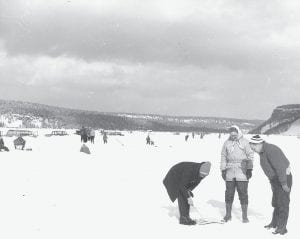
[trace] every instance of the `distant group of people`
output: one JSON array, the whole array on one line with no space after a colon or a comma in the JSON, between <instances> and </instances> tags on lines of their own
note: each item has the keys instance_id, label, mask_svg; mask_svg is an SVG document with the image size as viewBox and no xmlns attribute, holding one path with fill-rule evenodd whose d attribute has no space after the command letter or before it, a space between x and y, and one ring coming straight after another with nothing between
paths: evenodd
<instances>
[{"instance_id":1,"label":"distant group of people","mask_svg":"<svg viewBox=\"0 0 300 239\"><path fill-rule=\"evenodd\" d=\"M203 139L206 133L202 132L198 133L200 134L200 139ZM186 134L184 138L185 138L185 141L188 141L190 135L188 134ZM193 132L191 133L193 140L195 137L195 133ZM220 139L220 136L219 137Z\"/></svg>"},{"instance_id":2,"label":"distant group of people","mask_svg":"<svg viewBox=\"0 0 300 239\"><path fill-rule=\"evenodd\" d=\"M95 130L91 128L88 128L82 127L80 131L81 138L81 142L85 143L89 141L93 144L94 144L95 134Z\"/></svg>"},{"instance_id":3,"label":"distant group of people","mask_svg":"<svg viewBox=\"0 0 300 239\"><path fill-rule=\"evenodd\" d=\"M14 145L15 149L21 148L19 149L24 150L26 142L24 138L21 136L19 136L13 141ZM5 145L4 141L1 135L0 137L0 151L2 151L3 150L8 152L9 150L10 149L6 146Z\"/></svg>"},{"instance_id":4,"label":"distant group of people","mask_svg":"<svg viewBox=\"0 0 300 239\"><path fill-rule=\"evenodd\" d=\"M224 143L221 152L220 168L222 177L225 182L225 203L226 213L223 219L224 223L230 221L232 217L231 214L235 191L238 192L242 210L242 223L248 223L249 221L247 213L248 209L248 183L252 176L254 152L259 154L260 158L260 164L270 183L273 195L272 200L273 213L271 222L264 227L268 229L275 228L274 234L283 234L287 233L287 224L289 213L290 193L292 185L292 177L290 163L282 151L278 146L268 143L258 135L253 136L250 140L244 138L239 128L234 125L229 128L229 137ZM180 217L179 218L179 223L185 225L195 225L197 222L189 217L190 206L193 206L193 190L205 177L209 175L211 164L210 162L194 163L196 162L182 162L171 167L164 179L163 183L172 202L177 199Z\"/></svg>"},{"instance_id":5,"label":"distant group of people","mask_svg":"<svg viewBox=\"0 0 300 239\"><path fill-rule=\"evenodd\" d=\"M94 144L95 136L95 130L91 128L82 127L79 131L79 133L81 137L81 142L86 143L89 141L93 144ZM108 137L106 132L104 131L102 131L103 139L103 143L106 144L107 144L108 140Z\"/></svg>"},{"instance_id":6,"label":"distant group of people","mask_svg":"<svg viewBox=\"0 0 300 239\"><path fill-rule=\"evenodd\" d=\"M88 147L85 143L87 143L89 141L93 144L94 144L95 136L95 130L91 128L87 128L83 127L79 130L79 133L81 137L81 142L83 142L83 144L80 149L80 152L85 152L83 153L89 154L91 153L89 148ZM108 140L108 137L106 132L104 131L100 132L102 133L103 143L106 144L107 144Z\"/></svg>"},{"instance_id":7,"label":"distant group of people","mask_svg":"<svg viewBox=\"0 0 300 239\"><path fill-rule=\"evenodd\" d=\"M203 139L204 137L207 133L203 132L198 133L200 134L200 139ZM188 141L190 135L188 134L186 134L185 137L185 141ZM193 131L192 134L191 133L193 140L195 136L195 134ZM219 140L220 139L222 135L220 132L218 135Z\"/></svg>"}]
</instances>

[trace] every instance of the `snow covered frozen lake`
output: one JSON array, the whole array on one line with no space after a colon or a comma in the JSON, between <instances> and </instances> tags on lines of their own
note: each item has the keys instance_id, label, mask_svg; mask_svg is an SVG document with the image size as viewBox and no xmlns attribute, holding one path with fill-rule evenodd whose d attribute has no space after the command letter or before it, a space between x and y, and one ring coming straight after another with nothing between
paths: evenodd
<instances>
[{"instance_id":1,"label":"snow covered frozen lake","mask_svg":"<svg viewBox=\"0 0 300 239\"><path fill-rule=\"evenodd\" d=\"M241 223L241 211L237 193L233 208L233 221L223 225L217 224L190 226L179 225L177 202L171 202L161 181L171 166L182 161L192 161L196 162L211 161L212 167L210 175L200 183L194 191L194 207L191 211L191 218L208 218L221 219L225 212L224 197L225 185L219 169L221 147L227 136L223 135L220 140L217 134L206 135L202 140L198 134L194 139L190 136L186 143L184 139L185 134L176 135L172 133L150 132L155 145L146 145L147 132L124 132L125 136L110 136L105 146L98 131L96 135L95 144L87 143L91 151L91 155L78 152L81 146L80 136L73 134L76 130L69 130L70 136L61 136L44 137L52 130L39 130L38 138L26 137L27 145L32 151L15 150L12 142L14 138L4 137L5 144L9 147L10 152L0 152L0 238L6 239L15 238L41 239L76 238L170 238L273 238L277 237L292 238L299 238L298 234L300 202L298 181L300 139L294 136L265 136L266 140L279 146L291 162L293 178L293 185L291 194L290 215L287 228L289 232L285 236L274 235L263 227L270 222L273 208L271 206L271 189L267 178L260 168L258 155L255 154L253 176L249 184L249 224Z\"/></svg>"}]
</instances>

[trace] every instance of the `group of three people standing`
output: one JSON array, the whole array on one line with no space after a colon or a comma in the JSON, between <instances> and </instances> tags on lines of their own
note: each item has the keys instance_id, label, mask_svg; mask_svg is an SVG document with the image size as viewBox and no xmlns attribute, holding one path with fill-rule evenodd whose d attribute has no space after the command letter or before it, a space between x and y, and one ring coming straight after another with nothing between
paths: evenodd
<instances>
[{"instance_id":1,"label":"group of three people standing","mask_svg":"<svg viewBox=\"0 0 300 239\"><path fill-rule=\"evenodd\" d=\"M242 210L242 221L245 223L249 222L247 213L248 207L248 184L249 180L252 176L253 162L253 156L254 152L258 153L260 157L260 164L264 172L269 179L273 193L272 198L273 214L271 223L265 226L267 229L275 228L274 234L284 234L288 232L286 228L289 212L290 192L292 184L292 177L290 167L290 163L280 148L275 145L267 143L258 135L253 136L249 141L244 138L239 128L234 125L229 128L229 137L224 143L221 153L221 167L222 177L226 183L225 199L226 209L226 214L223 219L224 223L231 220L231 212L235 191L238 192ZM180 224L189 225L195 225L196 221L191 219L189 215L190 206L194 205L192 199L193 195L192 190L209 174L211 165L210 162L194 163L196 162L182 162L173 166L169 171L163 181L169 196L173 203L177 198L180 216L179 220Z\"/></svg>"}]
</instances>

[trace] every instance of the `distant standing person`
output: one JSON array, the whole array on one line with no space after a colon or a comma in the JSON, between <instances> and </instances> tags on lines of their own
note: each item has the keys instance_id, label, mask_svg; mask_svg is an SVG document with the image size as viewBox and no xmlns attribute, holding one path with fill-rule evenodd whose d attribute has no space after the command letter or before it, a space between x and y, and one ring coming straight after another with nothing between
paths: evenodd
<instances>
[{"instance_id":1,"label":"distant standing person","mask_svg":"<svg viewBox=\"0 0 300 239\"><path fill-rule=\"evenodd\" d=\"M189 137L188 133L186 136L185 134L185 141L187 141Z\"/></svg>"},{"instance_id":2,"label":"distant standing person","mask_svg":"<svg viewBox=\"0 0 300 239\"><path fill-rule=\"evenodd\" d=\"M193 195L192 190L209 174L211 166L211 162L194 163L196 162L182 162L173 166L168 172L163 181L170 199L173 203L177 198L180 216L179 223L185 225L195 225L196 221L190 218L189 211L190 213L190 206L193 206L193 201L192 199Z\"/></svg>"},{"instance_id":3,"label":"distant standing person","mask_svg":"<svg viewBox=\"0 0 300 239\"><path fill-rule=\"evenodd\" d=\"M87 141L91 141L91 130L93 130L89 127L88 129L87 127Z\"/></svg>"},{"instance_id":4,"label":"distant standing person","mask_svg":"<svg viewBox=\"0 0 300 239\"><path fill-rule=\"evenodd\" d=\"M269 224L264 227L268 229L273 228L277 228L273 233L282 235L287 233L287 224L289 213L290 193L292 185L292 176L291 172L290 163L282 151L278 146L268 143L258 135L254 135L250 140L250 146L254 152L258 153L260 157L260 164L265 174L268 178L270 182L273 195L272 198L272 207L274 208L273 213L272 220Z\"/></svg>"},{"instance_id":5,"label":"distant standing person","mask_svg":"<svg viewBox=\"0 0 300 239\"><path fill-rule=\"evenodd\" d=\"M94 129L90 129L90 139L92 144L94 144L95 134L95 130Z\"/></svg>"},{"instance_id":6,"label":"distant standing person","mask_svg":"<svg viewBox=\"0 0 300 239\"><path fill-rule=\"evenodd\" d=\"M149 144L150 146L151 141L150 137L151 136L147 135L146 140L146 144Z\"/></svg>"},{"instance_id":7,"label":"distant standing person","mask_svg":"<svg viewBox=\"0 0 300 239\"><path fill-rule=\"evenodd\" d=\"M250 147L248 140L244 138L238 126L234 125L229 128L230 137L224 142L221 154L221 164L220 168L222 173L222 177L226 183L225 199L226 207L226 214L223 220L226 222L231 220L231 214L232 206L234 199L235 190L237 190L242 209L242 222L245 223L249 222L247 214L248 202L248 180L252 177L253 161L253 152Z\"/></svg>"},{"instance_id":8,"label":"distant standing person","mask_svg":"<svg viewBox=\"0 0 300 239\"><path fill-rule=\"evenodd\" d=\"M103 140L104 144L107 144L107 141L108 137L106 132L104 132L103 135Z\"/></svg>"},{"instance_id":9,"label":"distant standing person","mask_svg":"<svg viewBox=\"0 0 300 239\"><path fill-rule=\"evenodd\" d=\"M83 126L80 132L81 132L81 142L82 142L86 143L88 139L88 136L87 129L84 127Z\"/></svg>"},{"instance_id":10,"label":"distant standing person","mask_svg":"<svg viewBox=\"0 0 300 239\"><path fill-rule=\"evenodd\" d=\"M0 151L2 151L3 150L8 152L10 150L5 146L4 141L1 135L0 138Z\"/></svg>"}]
</instances>

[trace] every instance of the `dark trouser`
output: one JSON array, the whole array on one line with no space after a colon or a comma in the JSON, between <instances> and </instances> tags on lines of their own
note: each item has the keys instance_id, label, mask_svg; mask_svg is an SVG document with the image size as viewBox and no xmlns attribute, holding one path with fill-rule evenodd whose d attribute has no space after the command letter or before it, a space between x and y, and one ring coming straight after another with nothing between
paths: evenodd
<instances>
[{"instance_id":1,"label":"dark trouser","mask_svg":"<svg viewBox=\"0 0 300 239\"><path fill-rule=\"evenodd\" d=\"M95 136L92 136L90 137L91 143L94 143L94 140Z\"/></svg>"},{"instance_id":2,"label":"dark trouser","mask_svg":"<svg viewBox=\"0 0 300 239\"><path fill-rule=\"evenodd\" d=\"M241 205L248 204L248 181L226 181L225 201L228 204L232 204L234 199L235 191L235 189L237 189Z\"/></svg>"},{"instance_id":3,"label":"dark trouser","mask_svg":"<svg viewBox=\"0 0 300 239\"><path fill-rule=\"evenodd\" d=\"M82 137L82 141L85 143L87 143L88 139L87 135L83 135Z\"/></svg>"},{"instance_id":4,"label":"dark trouser","mask_svg":"<svg viewBox=\"0 0 300 239\"><path fill-rule=\"evenodd\" d=\"M290 193L288 193L283 190L281 185L277 178L270 180L272 190L273 194L272 199L272 206L274 209L273 211L272 222L271 222L273 226L278 227L278 229L286 229L289 213ZM290 189L292 185L292 175L290 174L291 175L287 175L287 184Z\"/></svg>"},{"instance_id":5,"label":"dark trouser","mask_svg":"<svg viewBox=\"0 0 300 239\"><path fill-rule=\"evenodd\" d=\"M178 205L180 216L181 217L189 217L190 205L189 205L187 200L180 192L177 199L178 203Z\"/></svg>"}]
</instances>

